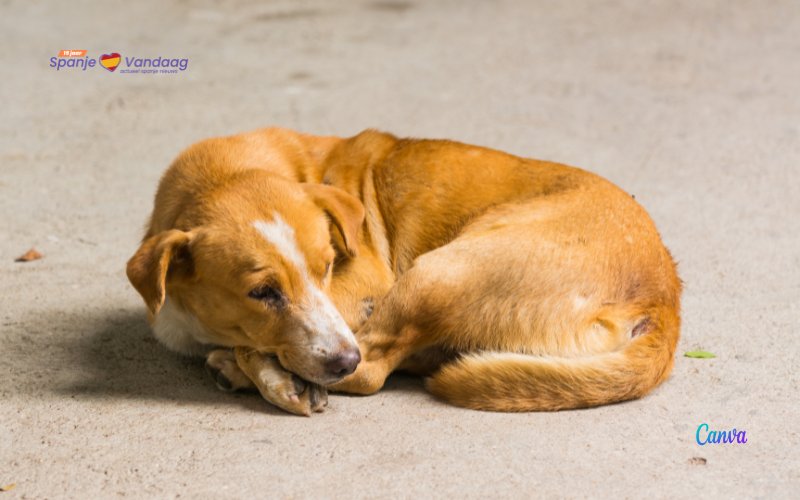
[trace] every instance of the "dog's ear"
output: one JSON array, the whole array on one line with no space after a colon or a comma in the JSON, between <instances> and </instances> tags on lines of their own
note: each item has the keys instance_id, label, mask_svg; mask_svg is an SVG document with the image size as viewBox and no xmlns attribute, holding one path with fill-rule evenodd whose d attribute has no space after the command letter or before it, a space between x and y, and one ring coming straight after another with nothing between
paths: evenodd
<instances>
[{"instance_id":1,"label":"dog's ear","mask_svg":"<svg viewBox=\"0 0 800 500\"><path fill-rule=\"evenodd\" d=\"M158 312L165 300L167 274L171 267L179 266L186 267L190 264L189 244L194 234L178 230L168 230L146 239L127 264L127 275L131 283L143 298L150 312L154 315Z\"/></svg>"},{"instance_id":2,"label":"dog's ear","mask_svg":"<svg viewBox=\"0 0 800 500\"><path fill-rule=\"evenodd\" d=\"M303 184L303 188L316 204L326 212L341 236L341 243L334 237L334 243L352 257L357 255L358 239L358 234L365 217L365 209L363 205L358 199L338 188L320 184Z\"/></svg>"}]
</instances>

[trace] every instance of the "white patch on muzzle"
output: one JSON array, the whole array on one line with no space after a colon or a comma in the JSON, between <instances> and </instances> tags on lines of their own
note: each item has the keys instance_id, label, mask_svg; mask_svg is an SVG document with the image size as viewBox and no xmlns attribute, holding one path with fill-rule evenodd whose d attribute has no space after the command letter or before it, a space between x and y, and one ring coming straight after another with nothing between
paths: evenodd
<instances>
[{"instance_id":1,"label":"white patch on muzzle","mask_svg":"<svg viewBox=\"0 0 800 500\"><path fill-rule=\"evenodd\" d=\"M315 343L322 349L331 354L335 353L343 342L349 343L352 348L357 348L357 343L352 332L330 299L310 279L305 259L297 244L293 228L285 222L279 214L275 213L272 222L256 221L252 224L268 242L272 244L281 255L290 263L295 266L298 272L302 277L307 294L303 304L299 304L305 313L303 320L307 329L314 335Z\"/></svg>"}]
</instances>

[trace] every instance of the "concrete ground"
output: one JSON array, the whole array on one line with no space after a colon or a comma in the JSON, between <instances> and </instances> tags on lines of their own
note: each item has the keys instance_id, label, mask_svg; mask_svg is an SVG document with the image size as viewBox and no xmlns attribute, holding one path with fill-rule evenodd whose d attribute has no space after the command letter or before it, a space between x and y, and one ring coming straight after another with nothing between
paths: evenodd
<instances>
[{"instance_id":1,"label":"concrete ground","mask_svg":"<svg viewBox=\"0 0 800 500\"><path fill-rule=\"evenodd\" d=\"M174 1L170 2L5 0L0 5L0 342L0 486L17 486L0 498L187 497L191 498L354 497L795 497L800 486L797 329L800 319L800 5L795 1L452 1L390 0L339 2ZM198 362L169 354L150 337L140 299L126 281L123 266L136 247L161 172L182 148L204 137L237 132L274 123L316 133L350 135L370 126L404 135L451 138L592 169L630 191L649 210L678 261L685 284L681 353L698 347L716 353L715 360L677 358L673 378L643 400L589 410L531 414L481 413L450 407L429 397L415 378L394 377L382 393L368 398L334 396L326 413L303 419L278 412L256 396L218 393ZM189 57L188 70L173 75L114 74L101 69L57 71L47 65L60 49L87 49L91 57L116 51L127 57ZM703 421L715 429L746 429L748 443L700 447L694 432ZM34 245L45 257L23 264L13 260Z\"/></svg>"}]
</instances>

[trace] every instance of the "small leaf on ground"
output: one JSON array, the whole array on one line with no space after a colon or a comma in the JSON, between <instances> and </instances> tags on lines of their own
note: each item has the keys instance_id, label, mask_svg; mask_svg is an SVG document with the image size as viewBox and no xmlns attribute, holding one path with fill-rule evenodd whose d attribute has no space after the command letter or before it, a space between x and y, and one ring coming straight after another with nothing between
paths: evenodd
<instances>
[{"instance_id":1,"label":"small leaf on ground","mask_svg":"<svg viewBox=\"0 0 800 500\"><path fill-rule=\"evenodd\" d=\"M43 255L34 248L30 248L27 252L20 256L15 259L15 262L27 262L37 260L43 258Z\"/></svg>"},{"instance_id":2,"label":"small leaf on ground","mask_svg":"<svg viewBox=\"0 0 800 500\"><path fill-rule=\"evenodd\" d=\"M2 486L0 486L0 492L5 492L13 490L16 486L16 483L12 483Z\"/></svg>"},{"instance_id":3,"label":"small leaf on ground","mask_svg":"<svg viewBox=\"0 0 800 500\"><path fill-rule=\"evenodd\" d=\"M714 358L717 356L710 352L702 350L696 350L694 351L689 351L685 352L684 356L691 358Z\"/></svg>"}]
</instances>

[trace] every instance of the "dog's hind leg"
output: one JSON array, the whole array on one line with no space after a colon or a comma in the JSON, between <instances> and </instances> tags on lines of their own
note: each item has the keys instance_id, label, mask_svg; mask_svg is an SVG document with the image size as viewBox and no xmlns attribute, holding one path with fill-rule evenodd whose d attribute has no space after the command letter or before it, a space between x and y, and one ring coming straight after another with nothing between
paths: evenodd
<instances>
[{"instance_id":1,"label":"dog's hind leg","mask_svg":"<svg viewBox=\"0 0 800 500\"><path fill-rule=\"evenodd\" d=\"M405 364L413 370L418 363L406 363L407 359L418 353L424 357L417 361L425 361L428 366L431 360L422 355L422 351L436 346L435 336L431 335L432 327L425 319L430 317L418 307L425 301L425 297L438 281L426 265L418 265L403 274L385 297L376 305L373 313L356 334L362 359L355 372L340 382L328 387L332 390L366 395L379 391L389 374L396 369L403 368Z\"/></svg>"},{"instance_id":2,"label":"dog's hind leg","mask_svg":"<svg viewBox=\"0 0 800 500\"><path fill-rule=\"evenodd\" d=\"M560 233L550 236L537 221L518 220L521 216L503 213L485 217L454 241L419 257L375 307L373 314L356 334L363 359L355 373L330 389L369 395L379 390L390 373L400 368L411 358L430 348L444 349L452 354L485 351L557 356L579 356L612 350L622 345L621 330L597 324L595 311L610 293L598 267L602 267L605 260L592 258L582 246L571 247L559 244Z\"/></svg>"}]
</instances>

